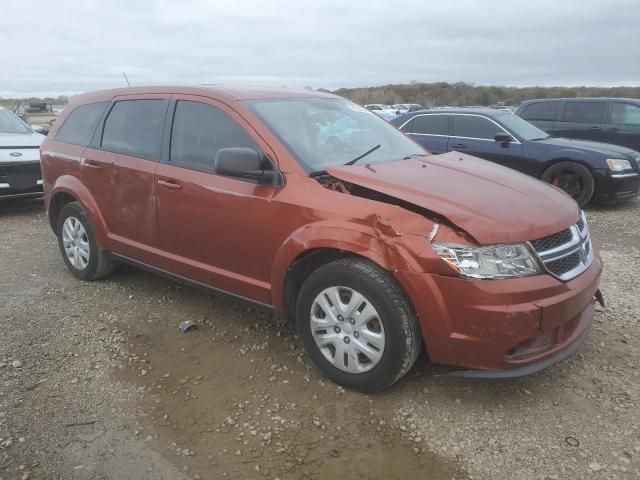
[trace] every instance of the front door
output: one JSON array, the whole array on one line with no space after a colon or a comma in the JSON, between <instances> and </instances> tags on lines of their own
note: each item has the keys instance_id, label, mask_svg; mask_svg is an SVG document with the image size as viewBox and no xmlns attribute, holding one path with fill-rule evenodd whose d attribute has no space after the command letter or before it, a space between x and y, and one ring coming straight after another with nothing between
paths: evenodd
<instances>
[{"instance_id":1,"label":"front door","mask_svg":"<svg viewBox=\"0 0 640 480\"><path fill-rule=\"evenodd\" d=\"M448 138L448 151L458 151L472 155L521 171L526 169L522 157L523 153L521 144L514 138L512 142L504 144L495 141L495 135L499 133L508 133L499 125L493 121L483 116L471 114L453 114L452 136Z\"/></svg>"},{"instance_id":2,"label":"front door","mask_svg":"<svg viewBox=\"0 0 640 480\"><path fill-rule=\"evenodd\" d=\"M175 99L169 154L156 170L157 208L164 267L170 271L218 288L270 304L270 274L274 252L269 251L271 232L277 222L271 200L278 188L258 185L254 182L217 175L214 169L218 149L233 147L250 147L263 154L270 151L267 146L238 114L222 103L200 97L178 95ZM264 161L269 162L265 154Z\"/></svg>"},{"instance_id":3,"label":"front door","mask_svg":"<svg viewBox=\"0 0 640 480\"><path fill-rule=\"evenodd\" d=\"M554 128L554 136L595 141L601 141L606 142L605 121L605 116L608 104L606 100L586 100L584 101L566 101Z\"/></svg>"}]
</instances>

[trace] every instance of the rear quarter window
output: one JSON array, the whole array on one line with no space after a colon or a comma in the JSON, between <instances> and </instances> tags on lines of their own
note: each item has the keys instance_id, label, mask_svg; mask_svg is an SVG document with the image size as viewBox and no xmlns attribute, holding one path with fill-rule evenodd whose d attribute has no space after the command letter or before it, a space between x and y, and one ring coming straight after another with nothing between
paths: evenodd
<instances>
[{"instance_id":1,"label":"rear quarter window","mask_svg":"<svg viewBox=\"0 0 640 480\"><path fill-rule=\"evenodd\" d=\"M56 141L84 146L89 145L97 125L109 102L101 102L97 103L80 105L71 112L57 132L55 137Z\"/></svg>"},{"instance_id":2,"label":"rear quarter window","mask_svg":"<svg viewBox=\"0 0 640 480\"><path fill-rule=\"evenodd\" d=\"M168 101L161 99L145 99L143 100L126 100L116 102L109 114L105 122L102 139L102 149L112 152L153 160L160 160L163 129Z\"/></svg>"},{"instance_id":3,"label":"rear quarter window","mask_svg":"<svg viewBox=\"0 0 640 480\"><path fill-rule=\"evenodd\" d=\"M520 116L526 120L551 121L555 120L558 106L558 102L537 102L525 106Z\"/></svg>"},{"instance_id":4,"label":"rear quarter window","mask_svg":"<svg viewBox=\"0 0 640 480\"><path fill-rule=\"evenodd\" d=\"M579 123L599 123L603 122L606 108L606 102L579 102L567 101L564 107L564 111L561 120L566 122Z\"/></svg>"},{"instance_id":5,"label":"rear quarter window","mask_svg":"<svg viewBox=\"0 0 640 480\"><path fill-rule=\"evenodd\" d=\"M613 104L611 112L610 123L620 125L640 125L640 105L625 103L619 103L617 102Z\"/></svg>"}]
</instances>

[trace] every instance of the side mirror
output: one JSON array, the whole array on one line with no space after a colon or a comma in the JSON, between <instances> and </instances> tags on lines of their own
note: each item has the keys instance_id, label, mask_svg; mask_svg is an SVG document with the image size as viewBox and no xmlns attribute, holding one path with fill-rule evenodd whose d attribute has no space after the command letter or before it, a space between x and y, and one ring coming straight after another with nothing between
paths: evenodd
<instances>
[{"instance_id":1,"label":"side mirror","mask_svg":"<svg viewBox=\"0 0 640 480\"><path fill-rule=\"evenodd\" d=\"M265 163L259 152L252 148L240 147L231 147L218 150L214 162L214 170L216 174L232 177L256 181L257 184L264 185L277 186L279 176L273 170L264 168Z\"/></svg>"},{"instance_id":2,"label":"side mirror","mask_svg":"<svg viewBox=\"0 0 640 480\"><path fill-rule=\"evenodd\" d=\"M503 132L501 132L496 134L494 138L496 142L500 143L505 147L511 142L513 141L513 137L507 133Z\"/></svg>"}]
</instances>

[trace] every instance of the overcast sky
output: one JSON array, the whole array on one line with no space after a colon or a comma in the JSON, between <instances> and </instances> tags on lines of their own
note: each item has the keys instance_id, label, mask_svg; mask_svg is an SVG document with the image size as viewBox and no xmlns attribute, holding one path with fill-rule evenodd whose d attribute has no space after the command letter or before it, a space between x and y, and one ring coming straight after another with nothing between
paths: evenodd
<instances>
[{"instance_id":1,"label":"overcast sky","mask_svg":"<svg viewBox=\"0 0 640 480\"><path fill-rule=\"evenodd\" d=\"M519 85L640 85L640 0L401 0L389 1L367 0L243 0L229 1L199 0L0 0L0 96L53 95L124 86L123 70L133 85L171 83L233 83L334 89L340 87L368 86L406 82L464 81L479 84Z\"/></svg>"}]
</instances>

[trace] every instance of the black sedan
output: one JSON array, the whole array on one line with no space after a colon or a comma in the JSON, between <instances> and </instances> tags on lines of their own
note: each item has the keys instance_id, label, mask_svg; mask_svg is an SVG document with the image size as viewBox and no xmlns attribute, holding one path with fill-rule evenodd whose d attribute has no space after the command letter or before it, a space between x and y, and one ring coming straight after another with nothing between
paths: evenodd
<instances>
[{"instance_id":1,"label":"black sedan","mask_svg":"<svg viewBox=\"0 0 640 480\"><path fill-rule=\"evenodd\" d=\"M546 133L516 115L495 109L473 108L453 108L413 112L394 119L390 122L435 154L455 150L479 157L517 170L557 186L573 197L581 207L592 201L607 204L635 197L640 193L640 152L626 148L602 143L551 137Z\"/></svg>"}]
</instances>

